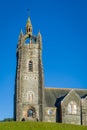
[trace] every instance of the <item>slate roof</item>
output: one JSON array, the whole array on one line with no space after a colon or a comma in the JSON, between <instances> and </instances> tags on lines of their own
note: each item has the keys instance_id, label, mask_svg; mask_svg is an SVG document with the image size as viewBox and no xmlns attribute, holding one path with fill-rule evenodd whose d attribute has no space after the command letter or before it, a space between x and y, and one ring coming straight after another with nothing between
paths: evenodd
<instances>
[{"instance_id":1,"label":"slate roof","mask_svg":"<svg viewBox=\"0 0 87 130\"><path fill-rule=\"evenodd\" d=\"M67 88L45 88L45 92L44 96L45 98L44 103L45 107L54 107L58 105L58 103L60 103L63 99L72 89L67 89L69 88L65 89ZM83 96L87 95L87 89L74 89L76 92L80 97L85 97Z\"/></svg>"}]
</instances>

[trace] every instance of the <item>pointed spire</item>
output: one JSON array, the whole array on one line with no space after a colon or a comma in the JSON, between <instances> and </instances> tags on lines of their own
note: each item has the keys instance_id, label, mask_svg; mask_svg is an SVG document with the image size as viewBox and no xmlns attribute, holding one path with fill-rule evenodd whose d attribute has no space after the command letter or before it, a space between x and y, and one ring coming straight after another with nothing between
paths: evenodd
<instances>
[{"instance_id":1,"label":"pointed spire","mask_svg":"<svg viewBox=\"0 0 87 130\"><path fill-rule=\"evenodd\" d=\"M38 41L39 47L41 50L42 48L42 37L40 31L38 33L37 43Z\"/></svg>"},{"instance_id":2,"label":"pointed spire","mask_svg":"<svg viewBox=\"0 0 87 130\"><path fill-rule=\"evenodd\" d=\"M19 39L20 41L23 36L23 33L22 28L19 35Z\"/></svg>"},{"instance_id":3,"label":"pointed spire","mask_svg":"<svg viewBox=\"0 0 87 130\"><path fill-rule=\"evenodd\" d=\"M23 32L21 28L20 34L23 35Z\"/></svg>"},{"instance_id":4,"label":"pointed spire","mask_svg":"<svg viewBox=\"0 0 87 130\"><path fill-rule=\"evenodd\" d=\"M31 37L32 35L32 26L31 21L29 16L26 24L26 34L30 35L28 36Z\"/></svg>"},{"instance_id":5,"label":"pointed spire","mask_svg":"<svg viewBox=\"0 0 87 130\"><path fill-rule=\"evenodd\" d=\"M22 38L23 34L23 32L21 28L20 34L20 38Z\"/></svg>"},{"instance_id":6,"label":"pointed spire","mask_svg":"<svg viewBox=\"0 0 87 130\"><path fill-rule=\"evenodd\" d=\"M42 41L42 37L40 31L38 33L38 41L42 42L40 41Z\"/></svg>"},{"instance_id":7,"label":"pointed spire","mask_svg":"<svg viewBox=\"0 0 87 130\"><path fill-rule=\"evenodd\" d=\"M31 21L29 16L26 24L26 28L27 26L31 26L32 27Z\"/></svg>"},{"instance_id":8,"label":"pointed spire","mask_svg":"<svg viewBox=\"0 0 87 130\"><path fill-rule=\"evenodd\" d=\"M23 36L23 32L21 28L20 34L20 38L24 37Z\"/></svg>"},{"instance_id":9,"label":"pointed spire","mask_svg":"<svg viewBox=\"0 0 87 130\"><path fill-rule=\"evenodd\" d=\"M38 36L41 36L40 30L39 29Z\"/></svg>"}]
</instances>

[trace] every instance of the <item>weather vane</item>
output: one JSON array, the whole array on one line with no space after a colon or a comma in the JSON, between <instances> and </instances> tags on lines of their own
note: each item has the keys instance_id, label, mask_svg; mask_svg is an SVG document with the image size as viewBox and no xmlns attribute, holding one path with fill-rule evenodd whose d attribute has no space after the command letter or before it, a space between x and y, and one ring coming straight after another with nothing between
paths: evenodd
<instances>
[{"instance_id":1,"label":"weather vane","mask_svg":"<svg viewBox=\"0 0 87 130\"><path fill-rule=\"evenodd\" d=\"M28 7L27 11L28 13L28 18L30 15L30 9Z\"/></svg>"}]
</instances>

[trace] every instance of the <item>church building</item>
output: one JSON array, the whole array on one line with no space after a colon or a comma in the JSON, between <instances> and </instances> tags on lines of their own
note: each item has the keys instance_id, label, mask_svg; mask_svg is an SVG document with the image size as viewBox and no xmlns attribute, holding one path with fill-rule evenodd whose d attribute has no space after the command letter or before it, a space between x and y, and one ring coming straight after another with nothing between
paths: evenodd
<instances>
[{"instance_id":1,"label":"church building","mask_svg":"<svg viewBox=\"0 0 87 130\"><path fill-rule=\"evenodd\" d=\"M87 125L87 90L83 89L84 90L79 89L57 88L46 88L44 85L44 75L43 71L42 54L42 37L39 31L37 36L33 35L33 29L30 18L28 18L25 28L24 34L21 30L19 37L16 53L17 59L16 71L15 82L15 86L14 105L14 119L17 121L37 121L52 122L56 122L72 124Z\"/></svg>"}]
</instances>

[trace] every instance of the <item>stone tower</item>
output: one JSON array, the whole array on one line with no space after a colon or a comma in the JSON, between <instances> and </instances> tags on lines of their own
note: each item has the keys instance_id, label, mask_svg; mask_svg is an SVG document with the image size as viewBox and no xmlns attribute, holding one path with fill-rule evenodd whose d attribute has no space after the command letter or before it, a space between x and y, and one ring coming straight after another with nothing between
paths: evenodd
<instances>
[{"instance_id":1,"label":"stone tower","mask_svg":"<svg viewBox=\"0 0 87 130\"><path fill-rule=\"evenodd\" d=\"M19 37L19 39L17 47L17 62L16 71L15 88L15 108L14 112L15 120L18 121L24 120L28 120L37 121L35 120L43 121L44 117L42 116L44 115L43 110L44 92L44 88L43 81L44 81L43 76L42 57L42 38L40 33L39 31L38 36L34 36L32 33L33 28L31 22L30 18L28 18L25 29L25 35L21 30Z\"/></svg>"}]
</instances>

